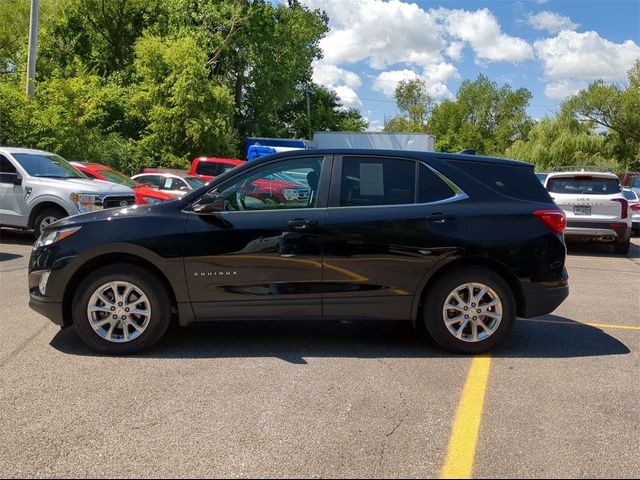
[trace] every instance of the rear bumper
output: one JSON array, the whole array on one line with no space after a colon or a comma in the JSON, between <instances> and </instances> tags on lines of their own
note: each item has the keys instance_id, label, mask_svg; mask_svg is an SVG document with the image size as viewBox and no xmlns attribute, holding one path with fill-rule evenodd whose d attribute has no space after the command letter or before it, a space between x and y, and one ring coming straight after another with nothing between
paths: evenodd
<instances>
[{"instance_id":1,"label":"rear bumper","mask_svg":"<svg viewBox=\"0 0 640 480\"><path fill-rule=\"evenodd\" d=\"M602 222L573 222L569 221L564 234L566 239L587 240L593 240L607 242L618 242L625 241L631 236L631 225L620 223Z\"/></svg>"},{"instance_id":2,"label":"rear bumper","mask_svg":"<svg viewBox=\"0 0 640 480\"><path fill-rule=\"evenodd\" d=\"M524 311L520 316L525 318L529 318L548 314L554 311L569 295L569 285L553 286L549 286L533 284L524 290L524 301L525 299Z\"/></svg>"}]
</instances>

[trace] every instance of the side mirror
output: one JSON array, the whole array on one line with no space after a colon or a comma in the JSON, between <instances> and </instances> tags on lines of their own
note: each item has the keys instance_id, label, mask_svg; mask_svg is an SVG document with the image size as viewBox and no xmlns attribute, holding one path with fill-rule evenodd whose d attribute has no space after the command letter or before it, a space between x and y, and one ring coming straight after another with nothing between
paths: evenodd
<instances>
[{"instance_id":1,"label":"side mirror","mask_svg":"<svg viewBox=\"0 0 640 480\"><path fill-rule=\"evenodd\" d=\"M193 205L192 209L195 213L200 215L207 214L214 214L219 212L224 211L226 201L224 195L216 193L208 193L203 196Z\"/></svg>"},{"instance_id":2,"label":"side mirror","mask_svg":"<svg viewBox=\"0 0 640 480\"><path fill-rule=\"evenodd\" d=\"M6 183L16 185L21 185L22 183L22 177L17 173L0 173L0 183Z\"/></svg>"}]
</instances>

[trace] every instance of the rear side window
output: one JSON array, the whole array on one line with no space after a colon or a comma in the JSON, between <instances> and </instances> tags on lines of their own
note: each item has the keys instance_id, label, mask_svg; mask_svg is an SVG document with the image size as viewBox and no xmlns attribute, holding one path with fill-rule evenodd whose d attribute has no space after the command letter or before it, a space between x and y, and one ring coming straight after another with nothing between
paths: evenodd
<instances>
[{"instance_id":1,"label":"rear side window","mask_svg":"<svg viewBox=\"0 0 640 480\"><path fill-rule=\"evenodd\" d=\"M211 176L217 176L235 167L235 165L221 163L207 162L199 161L196 168L196 173L200 175Z\"/></svg>"},{"instance_id":2,"label":"rear side window","mask_svg":"<svg viewBox=\"0 0 640 480\"><path fill-rule=\"evenodd\" d=\"M634 191L632 190L623 190L623 195L625 198L625 199L634 201L638 199L638 197Z\"/></svg>"},{"instance_id":3,"label":"rear side window","mask_svg":"<svg viewBox=\"0 0 640 480\"><path fill-rule=\"evenodd\" d=\"M5 157L1 155L0 156L0 173L17 173L17 171L13 164Z\"/></svg>"},{"instance_id":4,"label":"rear side window","mask_svg":"<svg viewBox=\"0 0 640 480\"><path fill-rule=\"evenodd\" d=\"M415 203L416 173L416 162L409 160L368 157L343 157L343 163L340 196L340 206L402 205Z\"/></svg>"},{"instance_id":5,"label":"rear side window","mask_svg":"<svg viewBox=\"0 0 640 480\"><path fill-rule=\"evenodd\" d=\"M419 174L418 203L429 203L444 200L452 197L456 194L451 188L432 171L424 165L420 163Z\"/></svg>"},{"instance_id":6,"label":"rear side window","mask_svg":"<svg viewBox=\"0 0 640 480\"><path fill-rule=\"evenodd\" d=\"M551 193L568 194L578 194L607 195L615 194L621 192L621 187L618 178L595 177L588 175L581 175L572 177L553 177L548 180L547 184L547 188Z\"/></svg>"},{"instance_id":7,"label":"rear side window","mask_svg":"<svg viewBox=\"0 0 640 480\"><path fill-rule=\"evenodd\" d=\"M162 177L158 175L142 175L144 176L137 177L135 180L145 185L147 185L154 188L160 188L161 181L163 177Z\"/></svg>"},{"instance_id":8,"label":"rear side window","mask_svg":"<svg viewBox=\"0 0 640 480\"><path fill-rule=\"evenodd\" d=\"M551 199L548 193L534 173L533 167L526 167L493 163L487 163L479 161L450 161L451 164L457 167L481 183L495 191L507 196L521 200L539 202L550 203Z\"/></svg>"}]
</instances>

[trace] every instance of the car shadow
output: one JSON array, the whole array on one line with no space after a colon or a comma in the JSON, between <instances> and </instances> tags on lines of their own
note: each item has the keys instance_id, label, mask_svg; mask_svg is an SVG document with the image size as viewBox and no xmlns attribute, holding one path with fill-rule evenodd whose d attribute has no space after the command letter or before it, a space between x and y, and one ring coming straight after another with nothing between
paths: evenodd
<instances>
[{"instance_id":1,"label":"car shadow","mask_svg":"<svg viewBox=\"0 0 640 480\"><path fill-rule=\"evenodd\" d=\"M189 359L200 358L234 358L273 357L295 364L306 364L307 357L377 358L443 358L456 356L442 351L432 340L416 333L408 322L355 321L345 322L324 322L284 321L223 322L197 323L187 328L171 328L152 351L141 354L141 358ZM562 317L550 315L538 318L536 322L517 321L515 330L504 346L492 352L494 357L527 358L556 358L619 355L627 354L631 351L620 341L599 329L587 326ZM59 332L51 342L51 346L66 354L86 356L98 356L83 344L72 327ZM559 323L542 323L546 320Z\"/></svg>"},{"instance_id":2,"label":"car shadow","mask_svg":"<svg viewBox=\"0 0 640 480\"><path fill-rule=\"evenodd\" d=\"M34 233L30 231L9 229L4 228L0 228L0 244L27 245L32 245L35 241Z\"/></svg>"},{"instance_id":3,"label":"car shadow","mask_svg":"<svg viewBox=\"0 0 640 480\"><path fill-rule=\"evenodd\" d=\"M615 253L611 244L603 244L592 242L583 242L567 241L567 251L570 256L591 256L611 258L621 258L640 259L640 245L632 242L628 254L624 256L620 254Z\"/></svg>"},{"instance_id":4,"label":"car shadow","mask_svg":"<svg viewBox=\"0 0 640 480\"><path fill-rule=\"evenodd\" d=\"M22 258L23 258L23 255L16 254L10 253L0 252L0 262L8 261L17 259Z\"/></svg>"}]
</instances>

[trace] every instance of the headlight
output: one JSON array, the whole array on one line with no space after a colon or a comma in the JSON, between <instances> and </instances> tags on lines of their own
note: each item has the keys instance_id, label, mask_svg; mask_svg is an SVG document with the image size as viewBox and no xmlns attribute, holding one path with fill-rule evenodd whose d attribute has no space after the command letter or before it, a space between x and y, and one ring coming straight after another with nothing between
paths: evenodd
<instances>
[{"instance_id":1,"label":"headlight","mask_svg":"<svg viewBox=\"0 0 640 480\"><path fill-rule=\"evenodd\" d=\"M75 205L80 213L86 213L95 211L102 210L102 206L99 202L99 195L80 193L73 193L71 196L71 200Z\"/></svg>"},{"instance_id":2,"label":"headlight","mask_svg":"<svg viewBox=\"0 0 640 480\"><path fill-rule=\"evenodd\" d=\"M144 201L149 204L157 204L162 202L162 200L160 199L149 197L142 197L143 201Z\"/></svg>"},{"instance_id":3,"label":"headlight","mask_svg":"<svg viewBox=\"0 0 640 480\"><path fill-rule=\"evenodd\" d=\"M36 241L33 248L35 249L55 243L60 241L74 234L82 228L80 227L72 227L48 232L43 232L40 236Z\"/></svg>"},{"instance_id":4,"label":"headlight","mask_svg":"<svg viewBox=\"0 0 640 480\"><path fill-rule=\"evenodd\" d=\"M297 189L283 189L283 193L286 200L290 201L297 200L298 198L298 193Z\"/></svg>"}]
</instances>

